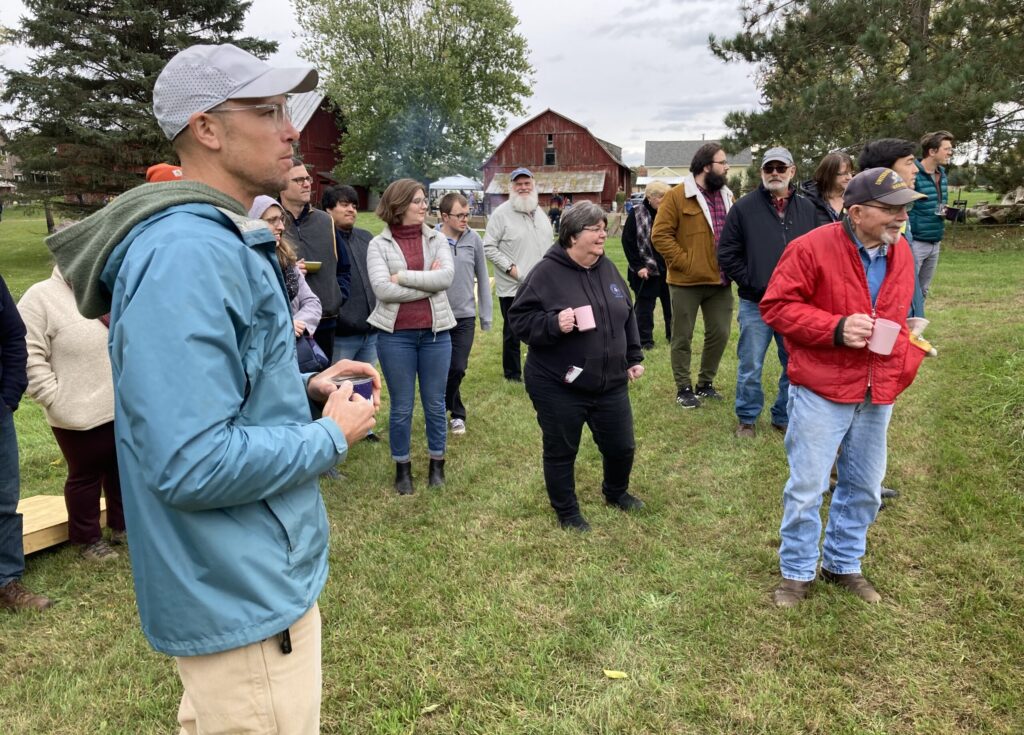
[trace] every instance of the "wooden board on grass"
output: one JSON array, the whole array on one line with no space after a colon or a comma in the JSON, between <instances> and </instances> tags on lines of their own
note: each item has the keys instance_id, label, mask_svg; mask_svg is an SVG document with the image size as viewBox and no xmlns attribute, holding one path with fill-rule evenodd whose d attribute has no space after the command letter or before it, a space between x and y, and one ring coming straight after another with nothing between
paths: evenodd
<instances>
[{"instance_id":1,"label":"wooden board on grass","mask_svg":"<svg viewBox=\"0 0 1024 735\"><path fill-rule=\"evenodd\" d=\"M68 541L68 517L64 497L40 495L21 499L18 505L18 512L23 514L23 537L24 553L28 554ZM101 498L100 503L101 514L100 521L101 526L105 524L106 518L105 510L106 506L105 498Z\"/></svg>"}]
</instances>

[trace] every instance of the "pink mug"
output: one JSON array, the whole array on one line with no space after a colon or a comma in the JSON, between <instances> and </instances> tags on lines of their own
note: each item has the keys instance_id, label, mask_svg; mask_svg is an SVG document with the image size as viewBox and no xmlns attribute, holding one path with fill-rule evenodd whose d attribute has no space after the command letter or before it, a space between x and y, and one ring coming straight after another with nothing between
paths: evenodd
<instances>
[{"instance_id":1,"label":"pink mug","mask_svg":"<svg viewBox=\"0 0 1024 735\"><path fill-rule=\"evenodd\" d=\"M881 318L875 318L873 330L868 342L868 349L873 352L880 355L889 355L892 351L901 328L899 324L893 321Z\"/></svg>"},{"instance_id":2,"label":"pink mug","mask_svg":"<svg viewBox=\"0 0 1024 735\"><path fill-rule=\"evenodd\" d=\"M581 332L592 330L596 328L596 323L592 306L589 305L573 308L575 322L577 329Z\"/></svg>"}]
</instances>

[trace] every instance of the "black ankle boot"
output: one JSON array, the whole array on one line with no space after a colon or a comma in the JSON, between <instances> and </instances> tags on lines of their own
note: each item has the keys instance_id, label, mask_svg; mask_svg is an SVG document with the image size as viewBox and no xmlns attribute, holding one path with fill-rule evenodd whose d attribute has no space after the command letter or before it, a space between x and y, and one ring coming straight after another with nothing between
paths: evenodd
<instances>
[{"instance_id":1,"label":"black ankle boot","mask_svg":"<svg viewBox=\"0 0 1024 735\"><path fill-rule=\"evenodd\" d=\"M394 487L399 495L409 495L413 494L413 480L410 460L405 462L396 462L396 473Z\"/></svg>"},{"instance_id":2,"label":"black ankle boot","mask_svg":"<svg viewBox=\"0 0 1024 735\"><path fill-rule=\"evenodd\" d=\"M428 487L438 487L445 485L445 477L444 470L445 460L431 458L429 462L428 479Z\"/></svg>"}]
</instances>

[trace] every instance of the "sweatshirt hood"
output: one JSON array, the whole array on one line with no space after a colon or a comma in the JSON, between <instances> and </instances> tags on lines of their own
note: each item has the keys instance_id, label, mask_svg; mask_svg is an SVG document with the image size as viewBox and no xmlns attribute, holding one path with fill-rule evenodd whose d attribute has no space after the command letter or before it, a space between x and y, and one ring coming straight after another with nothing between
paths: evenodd
<instances>
[{"instance_id":1,"label":"sweatshirt hood","mask_svg":"<svg viewBox=\"0 0 1024 735\"><path fill-rule=\"evenodd\" d=\"M60 271L71 285L79 311L87 318L96 318L110 311L111 293L100 279L112 252L128 235L134 227L156 214L171 207L188 204L210 204L233 215L244 218L247 210L237 200L211 187L196 181L175 181L140 185L119 196L104 208L78 223L47 238L45 243L53 255Z\"/></svg>"},{"instance_id":2,"label":"sweatshirt hood","mask_svg":"<svg viewBox=\"0 0 1024 735\"><path fill-rule=\"evenodd\" d=\"M606 256L602 255L590 268L586 268L575 261L567 254L566 249L555 243L548 250L544 255L542 259L555 261L561 265L580 271L594 270Z\"/></svg>"}]
</instances>

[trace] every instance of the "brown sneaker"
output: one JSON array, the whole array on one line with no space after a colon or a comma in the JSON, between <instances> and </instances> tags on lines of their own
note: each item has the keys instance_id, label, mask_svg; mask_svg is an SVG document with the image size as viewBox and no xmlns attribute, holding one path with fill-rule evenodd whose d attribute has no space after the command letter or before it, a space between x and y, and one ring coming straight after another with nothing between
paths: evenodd
<instances>
[{"instance_id":1,"label":"brown sneaker","mask_svg":"<svg viewBox=\"0 0 1024 735\"><path fill-rule=\"evenodd\" d=\"M773 592L773 600L776 607L783 608L793 608L798 606L806 597L809 591L811 585L811 581L799 581L783 578L782 582L777 586Z\"/></svg>"},{"instance_id":2,"label":"brown sneaker","mask_svg":"<svg viewBox=\"0 0 1024 735\"><path fill-rule=\"evenodd\" d=\"M881 595L876 591L871 583L860 573L837 574L821 568L821 576L823 580L843 587L867 603L874 604L881 602Z\"/></svg>"},{"instance_id":3,"label":"brown sneaker","mask_svg":"<svg viewBox=\"0 0 1024 735\"><path fill-rule=\"evenodd\" d=\"M80 554L83 559L94 562L106 562L115 560L119 555L105 540L102 539L84 546L80 549Z\"/></svg>"},{"instance_id":4,"label":"brown sneaker","mask_svg":"<svg viewBox=\"0 0 1024 735\"><path fill-rule=\"evenodd\" d=\"M15 610L44 610L53 604L49 598L32 593L22 585L20 581L16 580L0 589L0 608Z\"/></svg>"},{"instance_id":5,"label":"brown sneaker","mask_svg":"<svg viewBox=\"0 0 1024 735\"><path fill-rule=\"evenodd\" d=\"M740 423L734 434L737 438L750 439L755 438L756 434L755 424Z\"/></svg>"},{"instance_id":6,"label":"brown sneaker","mask_svg":"<svg viewBox=\"0 0 1024 735\"><path fill-rule=\"evenodd\" d=\"M111 529L109 541L110 546L127 544L127 532L124 530L117 530Z\"/></svg>"}]
</instances>

